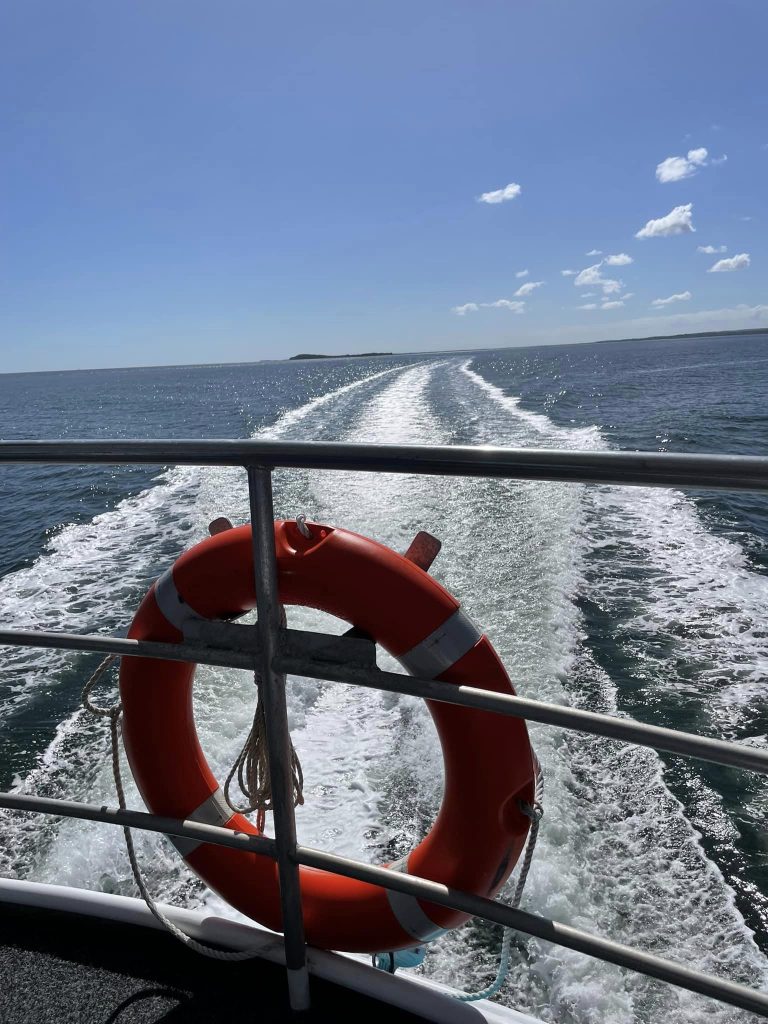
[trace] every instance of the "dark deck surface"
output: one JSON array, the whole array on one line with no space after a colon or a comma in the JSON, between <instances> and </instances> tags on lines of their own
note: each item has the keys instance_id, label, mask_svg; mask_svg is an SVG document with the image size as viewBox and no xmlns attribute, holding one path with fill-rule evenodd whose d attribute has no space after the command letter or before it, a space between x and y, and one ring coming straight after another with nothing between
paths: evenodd
<instances>
[{"instance_id":1,"label":"dark deck surface","mask_svg":"<svg viewBox=\"0 0 768 1024\"><path fill-rule=\"evenodd\" d=\"M182 1024L235 1021L239 1024L293 1021L373 1024L378 1021L419 1024L423 1019L316 979L311 979L313 1009L307 1014L292 1015L288 1007L284 968L260 960L232 963L215 961L191 952L169 935L146 928L65 913L4 904L0 909L0 1024L31 1022L38 1024L156 1024Z\"/></svg>"}]
</instances>

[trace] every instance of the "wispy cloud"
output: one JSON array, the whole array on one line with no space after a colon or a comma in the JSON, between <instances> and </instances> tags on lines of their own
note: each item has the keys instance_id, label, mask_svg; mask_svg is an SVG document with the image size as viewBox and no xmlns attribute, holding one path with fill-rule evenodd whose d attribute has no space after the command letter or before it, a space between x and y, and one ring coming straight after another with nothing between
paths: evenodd
<instances>
[{"instance_id":1,"label":"wispy cloud","mask_svg":"<svg viewBox=\"0 0 768 1024\"><path fill-rule=\"evenodd\" d=\"M588 256L593 256L602 255L602 250L593 249L589 251L584 254Z\"/></svg>"},{"instance_id":2,"label":"wispy cloud","mask_svg":"<svg viewBox=\"0 0 768 1024\"><path fill-rule=\"evenodd\" d=\"M506 299L500 299L490 303L482 303L479 305L490 308L502 308L518 314L524 313L525 307L525 303L520 301L514 301Z\"/></svg>"},{"instance_id":3,"label":"wispy cloud","mask_svg":"<svg viewBox=\"0 0 768 1024\"><path fill-rule=\"evenodd\" d=\"M493 302L477 303L471 302L458 306L452 307L451 312L459 316L464 316L468 313L478 312L480 308L499 308L508 310L512 312L520 314L524 312L525 308L525 303L521 301L517 301L506 299L499 299Z\"/></svg>"},{"instance_id":4,"label":"wispy cloud","mask_svg":"<svg viewBox=\"0 0 768 1024\"><path fill-rule=\"evenodd\" d=\"M584 287L597 286L601 287L604 295L614 294L619 292L624 285L621 281L604 277L601 272L603 261L582 270L575 276L574 283L575 287Z\"/></svg>"},{"instance_id":5,"label":"wispy cloud","mask_svg":"<svg viewBox=\"0 0 768 1024\"><path fill-rule=\"evenodd\" d=\"M625 253L619 253L621 254L609 255L603 260L603 264L610 266L621 266L628 265L634 262L632 257Z\"/></svg>"},{"instance_id":6,"label":"wispy cloud","mask_svg":"<svg viewBox=\"0 0 768 1024\"><path fill-rule=\"evenodd\" d=\"M515 277L519 279L525 277L529 275L529 271L528 269L524 269L515 273Z\"/></svg>"},{"instance_id":7,"label":"wispy cloud","mask_svg":"<svg viewBox=\"0 0 768 1024\"><path fill-rule=\"evenodd\" d=\"M660 218L649 220L645 226L636 233L635 237L639 239L646 238L671 236L695 231L692 222L692 203L674 207L667 215Z\"/></svg>"},{"instance_id":8,"label":"wispy cloud","mask_svg":"<svg viewBox=\"0 0 768 1024\"><path fill-rule=\"evenodd\" d=\"M578 272L574 270L568 269L564 269L566 270L561 270L561 275L565 277L576 276Z\"/></svg>"},{"instance_id":9,"label":"wispy cloud","mask_svg":"<svg viewBox=\"0 0 768 1024\"><path fill-rule=\"evenodd\" d=\"M746 253L741 253L729 258L725 258L718 261L710 268L708 272L731 272L746 268L750 266L750 255Z\"/></svg>"},{"instance_id":10,"label":"wispy cloud","mask_svg":"<svg viewBox=\"0 0 768 1024\"><path fill-rule=\"evenodd\" d=\"M652 300L651 305L654 307L663 307L682 301L688 301L692 298L692 294L689 290L684 292L675 294L665 298L659 298Z\"/></svg>"},{"instance_id":11,"label":"wispy cloud","mask_svg":"<svg viewBox=\"0 0 768 1024\"><path fill-rule=\"evenodd\" d=\"M514 294L515 298L523 297L528 295L546 283L542 281L537 281L535 282L528 282L520 286Z\"/></svg>"},{"instance_id":12,"label":"wispy cloud","mask_svg":"<svg viewBox=\"0 0 768 1024\"><path fill-rule=\"evenodd\" d=\"M516 183L510 183L502 188L494 191L490 191L482 194L478 197L478 201L487 204L497 204L514 199L520 195L521 191L521 186Z\"/></svg>"},{"instance_id":13,"label":"wispy cloud","mask_svg":"<svg viewBox=\"0 0 768 1024\"><path fill-rule=\"evenodd\" d=\"M656 166L656 177L659 182L666 183L679 181L692 176L702 167L707 165L708 152L705 147L689 150L686 156L676 156L668 157Z\"/></svg>"},{"instance_id":14,"label":"wispy cloud","mask_svg":"<svg viewBox=\"0 0 768 1024\"><path fill-rule=\"evenodd\" d=\"M624 302L621 300L615 300L611 301L604 301L601 305L601 309L606 310L614 309L619 308L624 306Z\"/></svg>"},{"instance_id":15,"label":"wispy cloud","mask_svg":"<svg viewBox=\"0 0 768 1024\"><path fill-rule=\"evenodd\" d=\"M724 154L721 156L716 158L712 158L710 162L714 166L720 165L727 162L728 158L726 154Z\"/></svg>"},{"instance_id":16,"label":"wispy cloud","mask_svg":"<svg viewBox=\"0 0 768 1024\"><path fill-rule=\"evenodd\" d=\"M724 245L717 246L709 245L697 246L697 252L710 255L719 253L723 253L727 251L727 247Z\"/></svg>"},{"instance_id":17,"label":"wispy cloud","mask_svg":"<svg viewBox=\"0 0 768 1024\"><path fill-rule=\"evenodd\" d=\"M577 306L578 309L587 310L595 310L597 307L597 303L588 303Z\"/></svg>"},{"instance_id":18,"label":"wispy cloud","mask_svg":"<svg viewBox=\"0 0 768 1024\"><path fill-rule=\"evenodd\" d=\"M582 294L580 297L584 299L590 298L594 297L597 293L593 292L589 292Z\"/></svg>"}]
</instances>

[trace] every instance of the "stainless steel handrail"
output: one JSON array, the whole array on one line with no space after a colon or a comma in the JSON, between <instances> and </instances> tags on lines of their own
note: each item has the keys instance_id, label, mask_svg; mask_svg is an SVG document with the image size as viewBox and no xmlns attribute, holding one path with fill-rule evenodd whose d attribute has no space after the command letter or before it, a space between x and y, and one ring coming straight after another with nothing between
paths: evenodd
<instances>
[{"instance_id":1,"label":"stainless steel handrail","mask_svg":"<svg viewBox=\"0 0 768 1024\"><path fill-rule=\"evenodd\" d=\"M290 647L290 631L281 630L277 614L277 578L271 545L273 512L270 477L274 467L477 476L601 483L768 491L768 457L674 455L665 453L567 452L549 450L265 442L261 441L35 441L0 442L0 463L125 463L242 466L248 473L258 611L258 639L238 648L227 639L213 646L187 642L177 645L87 635L0 629L0 643L116 653L255 669L266 681L271 710L268 744L275 805L276 840L249 836L197 823L15 793L0 794L0 807L90 819L156 831L240 849L252 849L278 860L291 1005L298 1009L307 1007L309 995L298 872L301 863L371 882L496 922L768 1017L768 996L758 992L469 893L461 893L425 879L402 874L297 845L290 787L287 726L282 678L287 672L407 693L516 716L765 773L768 769L768 755L752 748L580 710L463 687L314 658Z\"/></svg>"},{"instance_id":2,"label":"stainless steel handrail","mask_svg":"<svg viewBox=\"0 0 768 1024\"><path fill-rule=\"evenodd\" d=\"M328 682L337 682L400 693L492 712L645 746L658 750L768 775L768 750L652 725L635 720L490 691L467 684L460 685L311 657L291 649L291 636L301 635L301 631L279 630L279 647L274 656L274 666L282 673ZM186 642L178 644L57 632L0 629L0 646L13 645L107 653L116 655L188 662L248 670L252 670L254 653L244 651L242 646L229 648ZM249 627L235 627L246 636ZM342 644L343 639L328 636Z\"/></svg>"},{"instance_id":3,"label":"stainless steel handrail","mask_svg":"<svg viewBox=\"0 0 768 1024\"><path fill-rule=\"evenodd\" d=\"M303 846L296 846L295 863L332 872L404 893L429 902L436 903L595 957L642 974L768 1017L768 996L738 984L727 981L540 916L506 906L496 901L450 888L422 877L398 872ZM0 808L69 817L146 830L270 856L277 858L276 842L270 838L234 832L226 828L159 816L141 812L21 794L0 793Z\"/></svg>"},{"instance_id":4,"label":"stainless steel handrail","mask_svg":"<svg viewBox=\"0 0 768 1024\"><path fill-rule=\"evenodd\" d=\"M282 442L258 440L144 440L124 440L0 441L0 463L116 464L266 466L272 467L512 478L650 486L768 491L768 457L608 451L599 452L457 446L385 445L312 442Z\"/></svg>"}]
</instances>

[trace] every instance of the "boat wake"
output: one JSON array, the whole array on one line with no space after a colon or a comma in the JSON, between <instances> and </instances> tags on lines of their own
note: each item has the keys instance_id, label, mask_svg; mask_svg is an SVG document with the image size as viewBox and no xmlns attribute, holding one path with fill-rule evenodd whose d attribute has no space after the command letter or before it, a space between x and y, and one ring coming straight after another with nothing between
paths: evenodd
<instances>
[{"instance_id":1,"label":"boat wake","mask_svg":"<svg viewBox=\"0 0 768 1024\"><path fill-rule=\"evenodd\" d=\"M744 737L766 650L758 625L768 606L766 580L750 572L737 546L708 532L692 502L676 492L388 474L288 471L275 473L276 514L344 525L403 551L419 528L440 536L444 548L432 571L490 636L523 695L620 714L633 713L639 702L684 707L685 727ZM756 986L768 985L768 963L755 942L703 817L731 850L732 810L704 772L686 776L698 795L695 808L682 798L673 771L655 752L537 726L530 731L546 773L546 815L524 902L527 909ZM411 698L295 678L289 685L289 723L304 768L306 802L296 815L300 842L381 863L405 853L419 841L437 812L442 792L441 753L426 705ZM241 471L217 469L168 471L149 489L85 525L64 528L34 564L3 579L0 600L4 622L43 627L108 631L127 626L141 593L181 550L206 534L207 521L221 513L239 522L247 517L247 492ZM585 448L608 447L598 428L562 428L485 380L468 361L445 358L384 371L336 389L284 414L261 435L283 439ZM0 677L3 737L53 706L55 720L41 754L29 758L15 785L26 791L98 802L113 798L104 727L78 711L78 689L93 659L17 649ZM669 1014L688 1021L746 1022L748 1015L523 936L517 938L510 983L499 998L544 1019L561 1022L650 1022ZM0 868L5 874L127 893L134 892L120 833L104 826L74 821L50 822L5 813L0 824ZM254 687L247 673L201 667L195 682L195 716L201 742L219 779L226 774L250 725ZM481 988L495 972L499 930L471 923L433 945L423 970L463 989ZM137 834L138 851L153 891L167 900L235 915L190 874L164 839ZM307 610L290 609L290 624L341 631L343 624ZM141 806L135 787L128 792L129 805Z\"/></svg>"}]
</instances>

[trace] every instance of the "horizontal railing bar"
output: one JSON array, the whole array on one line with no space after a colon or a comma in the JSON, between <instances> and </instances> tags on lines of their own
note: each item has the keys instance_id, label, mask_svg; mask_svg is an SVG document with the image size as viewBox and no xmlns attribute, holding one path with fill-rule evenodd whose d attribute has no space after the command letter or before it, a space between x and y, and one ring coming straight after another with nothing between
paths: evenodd
<instances>
[{"instance_id":1,"label":"horizontal railing bar","mask_svg":"<svg viewBox=\"0 0 768 1024\"><path fill-rule=\"evenodd\" d=\"M463 892L422 878L367 864L299 845L296 855L301 864L333 872L410 895L424 902L431 902L463 912L574 950L677 986L768 1017L768 996L745 986L727 981L560 923L540 916L506 906L494 900Z\"/></svg>"},{"instance_id":2,"label":"horizontal railing bar","mask_svg":"<svg viewBox=\"0 0 768 1024\"><path fill-rule=\"evenodd\" d=\"M469 686L430 680L353 665L349 666L323 660L280 654L275 661L277 670L290 674L408 694L416 697L471 707L618 740L732 767L768 774L768 752L751 747L579 709L494 692ZM69 633L0 629L0 644L76 650L200 663L251 670L253 654L183 642L176 644ZM301 636L299 631L286 630L285 635L290 641L291 633Z\"/></svg>"},{"instance_id":3,"label":"horizontal railing bar","mask_svg":"<svg viewBox=\"0 0 768 1024\"><path fill-rule=\"evenodd\" d=\"M253 671L253 654L185 642L171 643L110 637L96 634L75 634L64 632L10 629L0 629L0 645L23 646L72 650L176 661L186 661L224 667L240 668Z\"/></svg>"},{"instance_id":4,"label":"horizontal railing bar","mask_svg":"<svg viewBox=\"0 0 768 1024\"><path fill-rule=\"evenodd\" d=\"M401 674L321 662L312 659L280 655L276 660L280 670L290 674L402 693L422 698L490 711L541 723L611 738L715 763L768 774L768 751L626 719L621 719L595 712L498 693L470 686L419 678Z\"/></svg>"},{"instance_id":5,"label":"horizontal railing bar","mask_svg":"<svg viewBox=\"0 0 768 1024\"><path fill-rule=\"evenodd\" d=\"M181 439L175 440L112 440L0 441L0 463L58 463L227 465L240 466L263 464L271 467L495 477L650 486L768 491L768 457L757 456L715 455L646 452L599 452L546 449L457 446L393 445L217 439L202 440Z\"/></svg>"},{"instance_id":6,"label":"horizontal railing bar","mask_svg":"<svg viewBox=\"0 0 768 1024\"><path fill-rule=\"evenodd\" d=\"M508 907L496 901L454 889L435 882L298 845L296 853L298 863L394 890L517 930L620 966L768 1017L768 997L743 986L726 981L539 916ZM222 827L154 815L144 812L114 809L76 802L11 793L0 793L0 807L14 810L91 820L108 824L136 828L275 857L274 839L235 832Z\"/></svg>"},{"instance_id":7,"label":"horizontal railing bar","mask_svg":"<svg viewBox=\"0 0 768 1024\"><path fill-rule=\"evenodd\" d=\"M265 855L275 859L274 840L268 837L252 835L217 826L137 811L99 806L73 801L5 792L0 794L0 808L88 820L148 831Z\"/></svg>"}]
</instances>

